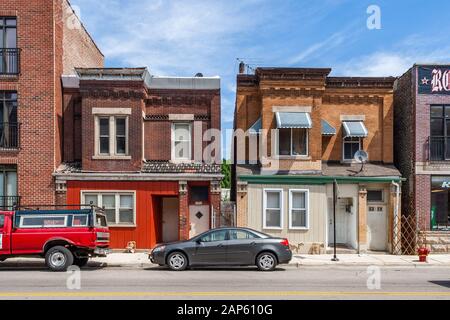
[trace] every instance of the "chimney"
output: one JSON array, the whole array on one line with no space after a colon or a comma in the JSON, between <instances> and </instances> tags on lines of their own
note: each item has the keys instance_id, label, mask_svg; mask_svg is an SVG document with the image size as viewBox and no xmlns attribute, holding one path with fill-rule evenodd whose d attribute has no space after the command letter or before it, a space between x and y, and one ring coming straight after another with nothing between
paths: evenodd
<instances>
[{"instance_id":1,"label":"chimney","mask_svg":"<svg viewBox=\"0 0 450 320\"><path fill-rule=\"evenodd\" d=\"M239 74L244 74L245 72L245 64L242 60L239 65Z\"/></svg>"}]
</instances>

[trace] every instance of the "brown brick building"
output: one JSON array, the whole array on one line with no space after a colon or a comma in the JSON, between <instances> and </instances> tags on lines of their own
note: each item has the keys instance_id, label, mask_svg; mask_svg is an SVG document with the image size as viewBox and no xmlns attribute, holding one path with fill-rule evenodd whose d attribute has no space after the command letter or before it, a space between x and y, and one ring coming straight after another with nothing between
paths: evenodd
<instances>
[{"instance_id":1,"label":"brown brick building","mask_svg":"<svg viewBox=\"0 0 450 320\"><path fill-rule=\"evenodd\" d=\"M420 64L414 66L398 79L395 90L395 162L406 181L403 188L403 212L405 216L413 217L422 235L421 240L434 252L450 252L450 192L450 150L449 145L450 135L450 65L428 65Z\"/></svg>"},{"instance_id":2,"label":"brown brick building","mask_svg":"<svg viewBox=\"0 0 450 320\"><path fill-rule=\"evenodd\" d=\"M211 132L211 129L220 130L220 78L194 77L189 78L152 76L146 68L79 68L76 75L63 76L64 96L64 162L55 173L57 188L58 204L93 204L105 207L111 232L112 248L125 248L130 241L135 241L138 249L150 249L158 243L188 238L219 225L221 172L220 167L220 132Z\"/></svg>"},{"instance_id":3,"label":"brown brick building","mask_svg":"<svg viewBox=\"0 0 450 320\"><path fill-rule=\"evenodd\" d=\"M103 67L103 56L74 13L67 0L45 0L39 1L1 0L0 5L0 112L2 117L0 123L0 205L5 208L10 208L13 203L20 202L27 205L42 204L55 204L55 186L52 174L60 164L64 152L62 146L62 98L61 75L75 73L74 67Z\"/></svg>"},{"instance_id":4,"label":"brown brick building","mask_svg":"<svg viewBox=\"0 0 450 320\"><path fill-rule=\"evenodd\" d=\"M400 214L400 174L393 164L393 87L395 78L371 78L329 77L330 69L306 68L257 68L254 75L239 74L237 78L237 94L235 116L236 135L234 152L235 166L235 193L239 225L253 228L278 236L287 237L298 251L310 252L322 247L327 248L334 243L334 226L336 226L336 243L344 247L361 252L368 250L394 252L394 225ZM369 162L362 165L355 162L355 155L361 149L367 153ZM333 221L333 185L337 181L336 221Z\"/></svg>"}]
</instances>

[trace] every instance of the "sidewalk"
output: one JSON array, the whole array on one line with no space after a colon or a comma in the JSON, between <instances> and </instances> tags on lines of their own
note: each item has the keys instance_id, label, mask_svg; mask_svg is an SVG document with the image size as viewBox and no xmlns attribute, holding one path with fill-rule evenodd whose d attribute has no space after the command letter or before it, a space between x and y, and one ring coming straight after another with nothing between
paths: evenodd
<instances>
[{"instance_id":1,"label":"sidewalk","mask_svg":"<svg viewBox=\"0 0 450 320\"><path fill-rule=\"evenodd\" d=\"M325 255L295 255L290 263L290 267L339 266L401 266L405 267L424 266L439 266L450 267L450 255L429 255L427 263L420 263L417 256L398 256L379 254L342 254L338 255L339 262L331 262L332 255L327 254ZM149 261L147 253L137 253L133 254L125 253L113 253L104 258L92 258L90 264L91 266L96 265L100 267L111 267L116 268L120 267L137 268L147 268L156 267ZM39 267L43 266L43 259L23 258L14 258L0 263L0 269L11 267L20 267L24 268L31 267Z\"/></svg>"}]
</instances>

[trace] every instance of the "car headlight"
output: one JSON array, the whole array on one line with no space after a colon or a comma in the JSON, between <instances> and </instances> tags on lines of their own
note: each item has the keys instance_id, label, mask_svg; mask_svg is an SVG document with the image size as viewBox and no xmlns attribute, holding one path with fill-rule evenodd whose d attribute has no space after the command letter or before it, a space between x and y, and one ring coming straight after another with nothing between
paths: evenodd
<instances>
[{"instance_id":1,"label":"car headlight","mask_svg":"<svg viewBox=\"0 0 450 320\"><path fill-rule=\"evenodd\" d=\"M161 246L154 248L152 252L155 253L159 252L164 251L165 247L166 246Z\"/></svg>"}]
</instances>

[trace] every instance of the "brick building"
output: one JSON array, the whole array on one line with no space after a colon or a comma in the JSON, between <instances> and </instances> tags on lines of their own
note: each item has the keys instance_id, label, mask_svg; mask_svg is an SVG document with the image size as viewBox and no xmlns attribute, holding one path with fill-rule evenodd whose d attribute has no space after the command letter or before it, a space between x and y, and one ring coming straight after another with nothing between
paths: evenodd
<instances>
[{"instance_id":1,"label":"brick building","mask_svg":"<svg viewBox=\"0 0 450 320\"><path fill-rule=\"evenodd\" d=\"M404 185L402 199L404 216L414 216L419 230L425 238L423 240L433 252L450 252L450 150L449 145L450 135L450 65L428 65L420 64L414 66L398 79L395 90L395 162L406 181Z\"/></svg>"},{"instance_id":2,"label":"brick building","mask_svg":"<svg viewBox=\"0 0 450 320\"><path fill-rule=\"evenodd\" d=\"M9 208L20 201L24 205L55 204L55 186L52 174L60 164L63 156L62 141L62 98L61 75L75 73L74 67L102 67L104 58L66 0L21 1L17 0L1 0L0 5L0 180L0 207Z\"/></svg>"},{"instance_id":3,"label":"brick building","mask_svg":"<svg viewBox=\"0 0 450 320\"><path fill-rule=\"evenodd\" d=\"M393 229L400 216L400 173L393 165L393 87L395 78L371 78L329 77L330 69L306 68L257 68L254 75L238 74L237 79L237 93L235 119L236 136L234 142L234 194L237 203L238 223L276 236L287 237L297 252L311 252L328 247L334 243L334 226L336 226L336 244L353 251L363 252L368 250L393 252L397 234ZM368 154L369 162L363 165L355 162L355 154L362 149ZM333 186L337 181L336 221L333 221Z\"/></svg>"},{"instance_id":4,"label":"brick building","mask_svg":"<svg viewBox=\"0 0 450 320\"><path fill-rule=\"evenodd\" d=\"M112 248L125 248L130 241L135 241L138 249L148 249L161 242L169 242L190 237L219 225L221 172L220 167L220 134L211 133L210 129L220 129L220 77L209 78L200 76L190 78L153 76L146 68L79 68L76 75L63 76L64 96L63 118L64 122L64 162L55 173L58 204L94 204L105 207L111 232Z\"/></svg>"}]
</instances>

